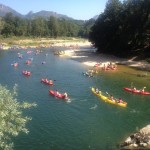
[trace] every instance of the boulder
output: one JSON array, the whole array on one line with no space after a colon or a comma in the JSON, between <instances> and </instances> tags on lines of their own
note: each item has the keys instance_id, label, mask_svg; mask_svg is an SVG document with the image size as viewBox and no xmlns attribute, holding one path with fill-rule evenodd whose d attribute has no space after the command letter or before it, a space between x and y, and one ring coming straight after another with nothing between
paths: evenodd
<instances>
[{"instance_id":1,"label":"boulder","mask_svg":"<svg viewBox=\"0 0 150 150\"><path fill-rule=\"evenodd\" d=\"M134 149L132 150L136 149L140 149L145 150L150 149L150 125L147 125L147 126L139 130L140 131L130 135L124 142L120 144L120 150L127 149Z\"/></svg>"}]
</instances>

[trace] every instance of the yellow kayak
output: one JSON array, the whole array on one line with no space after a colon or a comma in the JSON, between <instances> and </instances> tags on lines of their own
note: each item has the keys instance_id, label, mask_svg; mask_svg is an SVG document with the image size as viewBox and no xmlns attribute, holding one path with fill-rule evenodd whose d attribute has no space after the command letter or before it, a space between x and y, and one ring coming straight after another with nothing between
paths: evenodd
<instances>
[{"instance_id":1,"label":"yellow kayak","mask_svg":"<svg viewBox=\"0 0 150 150\"><path fill-rule=\"evenodd\" d=\"M126 107L127 105L127 103L125 102L121 102L121 103L115 100L111 100L110 98L105 96L100 93L102 92L97 93L93 87L91 89L93 93L99 97L106 102L110 102L109 103L123 107Z\"/></svg>"}]
</instances>

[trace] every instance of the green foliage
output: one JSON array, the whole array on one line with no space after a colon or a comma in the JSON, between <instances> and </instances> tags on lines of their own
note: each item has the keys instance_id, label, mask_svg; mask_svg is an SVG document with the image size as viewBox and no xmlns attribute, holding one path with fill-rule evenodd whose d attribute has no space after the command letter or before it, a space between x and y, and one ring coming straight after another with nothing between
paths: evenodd
<instances>
[{"instance_id":1,"label":"green foliage","mask_svg":"<svg viewBox=\"0 0 150 150\"><path fill-rule=\"evenodd\" d=\"M3 18L0 17L0 35L2 30L3 30L5 22L4 22Z\"/></svg>"},{"instance_id":2,"label":"green foliage","mask_svg":"<svg viewBox=\"0 0 150 150\"><path fill-rule=\"evenodd\" d=\"M122 3L118 0L108 0L104 13L100 14L99 17L92 28L89 36L90 40L97 49L98 47L98 51L106 53L113 54L124 57L132 55L140 55L142 54L144 49L150 47L150 25L149 27L150 21L150 1L144 0L124 0Z\"/></svg>"},{"instance_id":3,"label":"green foliage","mask_svg":"<svg viewBox=\"0 0 150 150\"><path fill-rule=\"evenodd\" d=\"M49 37L54 38L63 37L77 37L81 36L81 27L83 31L84 30L83 25L84 25L84 21L72 20L59 19L53 16L52 16L47 20L44 18L40 17L36 17L33 19L24 19L17 17L14 16L10 13L8 13L7 15L0 20L0 32L4 37L21 36L43 37Z\"/></svg>"},{"instance_id":4,"label":"green foliage","mask_svg":"<svg viewBox=\"0 0 150 150\"><path fill-rule=\"evenodd\" d=\"M95 21L94 19L89 19L91 20L86 21L83 26L80 30L80 36L86 38L90 37L89 36L90 31L91 33L91 27L94 25Z\"/></svg>"},{"instance_id":5,"label":"green foliage","mask_svg":"<svg viewBox=\"0 0 150 150\"><path fill-rule=\"evenodd\" d=\"M15 85L12 91L10 91L5 87L0 85L0 147L5 150L9 150L13 148L13 144L11 140L13 138L11 137L19 136L17 135L21 132L27 133L29 132L27 128L26 127L26 123L32 118L25 116L23 116L23 114L22 110L25 109L30 108L37 105L35 103L31 104L25 102L21 104L22 103L19 103L15 97L17 96L17 86Z\"/></svg>"},{"instance_id":6,"label":"green foliage","mask_svg":"<svg viewBox=\"0 0 150 150\"><path fill-rule=\"evenodd\" d=\"M49 25L48 25L50 32L50 36L54 38L58 38L57 37L59 33L59 26L58 21L55 17L51 16L49 20Z\"/></svg>"}]
</instances>

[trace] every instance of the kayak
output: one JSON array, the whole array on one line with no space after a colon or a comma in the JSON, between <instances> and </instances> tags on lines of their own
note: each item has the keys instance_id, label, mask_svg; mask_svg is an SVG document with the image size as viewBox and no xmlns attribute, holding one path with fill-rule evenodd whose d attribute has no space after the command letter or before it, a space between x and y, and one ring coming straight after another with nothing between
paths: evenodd
<instances>
[{"instance_id":1,"label":"kayak","mask_svg":"<svg viewBox=\"0 0 150 150\"><path fill-rule=\"evenodd\" d=\"M122 103L118 102L118 100L112 100L108 97L105 96L100 93L102 92L96 93L96 92L94 88L92 87L91 89L93 93L99 97L106 102L113 104L118 106L125 107L127 106L127 102L120 102Z\"/></svg>"},{"instance_id":2,"label":"kayak","mask_svg":"<svg viewBox=\"0 0 150 150\"><path fill-rule=\"evenodd\" d=\"M19 64L18 63L14 63L13 65L14 67L18 67Z\"/></svg>"},{"instance_id":3,"label":"kayak","mask_svg":"<svg viewBox=\"0 0 150 150\"><path fill-rule=\"evenodd\" d=\"M83 75L89 77L93 77L93 74L91 73L86 72L84 73L83 71Z\"/></svg>"},{"instance_id":4,"label":"kayak","mask_svg":"<svg viewBox=\"0 0 150 150\"><path fill-rule=\"evenodd\" d=\"M26 63L28 66L31 62L31 60L27 60Z\"/></svg>"},{"instance_id":5,"label":"kayak","mask_svg":"<svg viewBox=\"0 0 150 150\"><path fill-rule=\"evenodd\" d=\"M57 56L65 55L65 51L57 51L53 53L55 54L53 55L59 55Z\"/></svg>"},{"instance_id":6,"label":"kayak","mask_svg":"<svg viewBox=\"0 0 150 150\"><path fill-rule=\"evenodd\" d=\"M31 54L33 52L30 50L26 52L28 53L26 54Z\"/></svg>"},{"instance_id":7,"label":"kayak","mask_svg":"<svg viewBox=\"0 0 150 150\"><path fill-rule=\"evenodd\" d=\"M140 90L136 90L129 88L124 88L125 91L130 92L137 94L148 95L150 95L150 92L144 92Z\"/></svg>"},{"instance_id":8,"label":"kayak","mask_svg":"<svg viewBox=\"0 0 150 150\"><path fill-rule=\"evenodd\" d=\"M31 74L31 72L23 70L22 73L27 76L30 76Z\"/></svg>"},{"instance_id":9,"label":"kayak","mask_svg":"<svg viewBox=\"0 0 150 150\"><path fill-rule=\"evenodd\" d=\"M59 93L59 95L57 91L49 90L49 94L57 98L61 99L68 100L68 96L67 98L64 94Z\"/></svg>"},{"instance_id":10,"label":"kayak","mask_svg":"<svg viewBox=\"0 0 150 150\"><path fill-rule=\"evenodd\" d=\"M41 82L49 85L53 85L53 84L52 80L47 80L46 78L42 78L41 81Z\"/></svg>"}]
</instances>

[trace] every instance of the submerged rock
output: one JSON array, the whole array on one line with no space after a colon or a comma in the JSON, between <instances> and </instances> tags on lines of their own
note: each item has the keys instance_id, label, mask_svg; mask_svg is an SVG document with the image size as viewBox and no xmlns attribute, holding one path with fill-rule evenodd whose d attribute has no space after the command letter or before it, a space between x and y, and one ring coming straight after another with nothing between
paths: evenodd
<instances>
[{"instance_id":1,"label":"submerged rock","mask_svg":"<svg viewBox=\"0 0 150 150\"><path fill-rule=\"evenodd\" d=\"M139 150L140 149L145 150L150 149L150 125L147 125L147 126L139 130L139 132L133 134L128 137L124 142L120 144L120 150L124 150L129 149L127 150L134 149L132 150L137 149Z\"/></svg>"}]
</instances>

